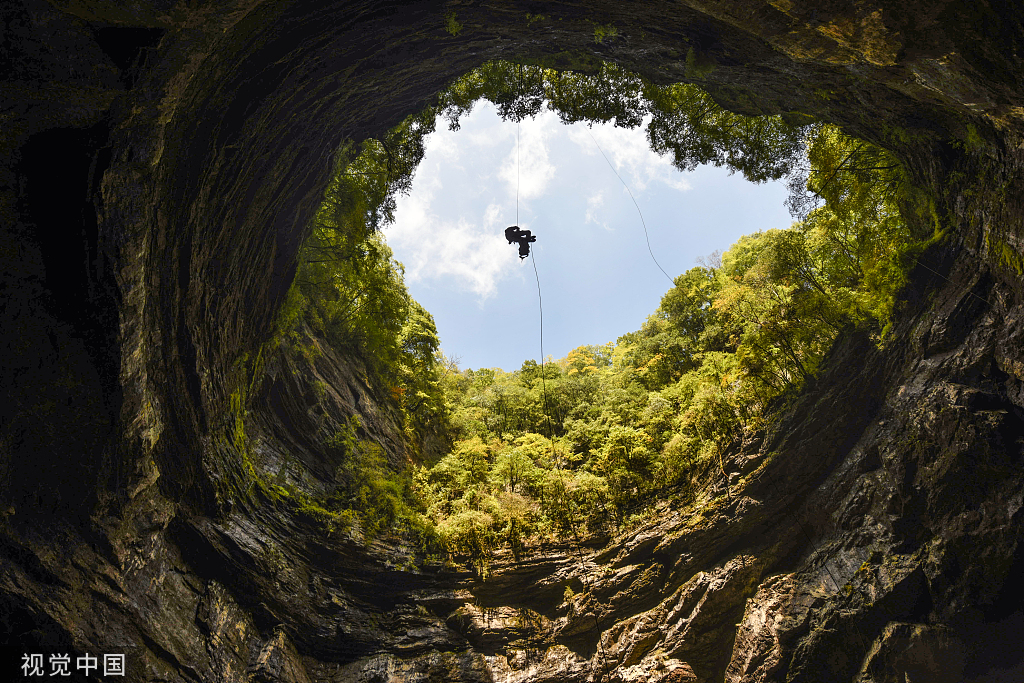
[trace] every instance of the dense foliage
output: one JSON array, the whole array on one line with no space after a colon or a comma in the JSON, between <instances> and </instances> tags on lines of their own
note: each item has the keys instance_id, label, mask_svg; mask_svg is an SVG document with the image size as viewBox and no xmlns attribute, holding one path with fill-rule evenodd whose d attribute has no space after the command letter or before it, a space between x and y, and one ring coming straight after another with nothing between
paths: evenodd
<instances>
[{"instance_id":1,"label":"dense foliage","mask_svg":"<svg viewBox=\"0 0 1024 683\"><path fill-rule=\"evenodd\" d=\"M894 195L874 177L842 180L843 189L790 228L746 235L725 252L680 275L641 329L602 347L581 347L542 368L528 360L519 371L466 370L448 383L459 440L451 454L416 476L430 515L451 551L468 551L503 543L518 547L527 535L582 534L622 523L663 497L688 499L708 476L718 476L724 449L743 435L764 426L785 396L793 394L817 369L839 332L849 325L868 325L880 333L890 320L904 269L901 256L912 239L891 202ZM817 179L824 165L819 159L836 159L863 145L824 125L813 130L811 160Z\"/></svg>"},{"instance_id":2,"label":"dense foliage","mask_svg":"<svg viewBox=\"0 0 1024 683\"><path fill-rule=\"evenodd\" d=\"M403 268L383 239L378 229L394 220L395 194L409 190L414 169L422 157L424 136L433 129L433 115L422 115L405 120L381 141L368 139L356 156L348 148L339 153L335 172L300 253L300 265L282 315L289 329L296 332L300 320L319 332L331 345L360 360L369 372L372 385L384 388L382 400L391 400L400 407L412 443L421 443L427 432L446 429L446 409L439 390L438 339L433 317L410 297L403 280Z\"/></svg>"},{"instance_id":3,"label":"dense foliage","mask_svg":"<svg viewBox=\"0 0 1024 683\"><path fill-rule=\"evenodd\" d=\"M282 318L294 335L304 322L336 347L362 360L383 395L401 410L411 444L421 443L430 432L452 446L409 471L394 472L374 446L356 439L354 427L339 432L329 444L347 464L338 470L336 492L319 509L339 519L358 518L370 533L402 525L415 529L429 546L484 561L491 549L504 543L518 551L533 538L584 535L621 525L662 497L687 500L721 466L723 451L744 434L763 427L781 403L815 373L837 335L849 325L871 326L880 340L892 318L906 267L903 255L913 240L896 207L903 191L902 170L888 153L823 124L794 129L777 117L748 118L723 111L696 85L657 86L609 65L590 76L494 62L468 74L441 95L437 106L405 121L380 141L366 140L357 154L344 149L301 256L299 272ZM649 143L683 170L705 163L724 165L757 182L788 175L800 178L791 202L801 219L790 228L746 235L727 251L680 275L642 328L606 345L579 347L555 362L526 361L517 372L488 369L458 371L440 355L433 319L406 292L400 267L376 230L393 218L395 193L407 189L437 115L445 116L453 128L480 97L494 102L503 117L519 119L549 106L565 121L611 121L631 128L647 122Z\"/></svg>"},{"instance_id":4,"label":"dense foliage","mask_svg":"<svg viewBox=\"0 0 1024 683\"><path fill-rule=\"evenodd\" d=\"M408 118L380 140L367 139L358 150L346 146L338 154L334 172L299 254L299 267L278 320L279 334L286 352L303 354L313 361L317 354L312 337L326 342L355 366L365 368L367 385L377 391L377 403L393 408L404 424L406 439L414 454L424 458L427 450L450 447L449 411L439 384L444 371L439 361L439 344L433 317L410 297L403 280L403 271L378 229L394 220L395 197L410 187L412 175L423 154L424 136L433 130L433 113ZM411 471L390 464L380 445L360 437L360 424L355 418L328 436L323 446L330 459L344 463L335 472L333 486L325 499L313 501L292 487L277 492L295 498L300 510L332 530L349 527L356 521L365 538L404 527L423 535L418 499L413 489Z\"/></svg>"},{"instance_id":5,"label":"dense foliage","mask_svg":"<svg viewBox=\"0 0 1024 683\"><path fill-rule=\"evenodd\" d=\"M496 61L490 62L459 79L438 97L437 113L447 119L452 130L459 128L459 118L471 110L475 102L483 98L494 104L503 119L519 120L536 114L544 107L556 112L564 123L587 122L612 122L618 127L635 128L647 122L647 136L652 149L671 156L675 167L688 171L704 164L729 167L753 182L782 178L798 170L803 154L804 128L789 125L779 116L747 117L723 110L697 85L682 83L662 87L611 64L604 64L594 73L561 72L540 67Z\"/></svg>"}]
</instances>

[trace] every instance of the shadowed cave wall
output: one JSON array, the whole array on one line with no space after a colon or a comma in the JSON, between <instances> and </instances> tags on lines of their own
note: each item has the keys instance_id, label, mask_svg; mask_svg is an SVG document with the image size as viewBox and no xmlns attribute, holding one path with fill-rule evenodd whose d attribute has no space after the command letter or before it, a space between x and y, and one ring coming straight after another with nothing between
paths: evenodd
<instances>
[{"instance_id":1,"label":"shadowed cave wall","mask_svg":"<svg viewBox=\"0 0 1024 683\"><path fill-rule=\"evenodd\" d=\"M545 2L132 2L24 0L4 8L0 202L4 353L0 434L0 638L20 651L126 651L130 680L516 680L801 680L1014 680L1019 677L1024 598L1020 592L1024 351L1021 347L1021 146L1024 12L1013 2ZM581 562L569 546L548 546L522 560L499 555L489 577L411 562L406 548L327 537L289 506L244 495L244 459L231 439L230 395L270 329L294 272L296 251L326 183L332 154L342 142L377 135L421 107L453 78L492 58L521 59L584 70L608 59L660 82L698 81L725 107L741 113L821 118L898 153L919 188L906 206L908 220L941 234L918 258L893 340L882 351L856 333L842 336L820 376L770 432L733 448L715 506L694 518L671 509L622 538L594 540ZM405 446L394 419L352 362L328 353L305 366L274 355L245 417L254 465L316 493L332 471L311 434L354 413L397 460ZM566 605L563 588L584 585L593 598ZM332 387L326 398L311 398L316 380Z\"/></svg>"}]
</instances>

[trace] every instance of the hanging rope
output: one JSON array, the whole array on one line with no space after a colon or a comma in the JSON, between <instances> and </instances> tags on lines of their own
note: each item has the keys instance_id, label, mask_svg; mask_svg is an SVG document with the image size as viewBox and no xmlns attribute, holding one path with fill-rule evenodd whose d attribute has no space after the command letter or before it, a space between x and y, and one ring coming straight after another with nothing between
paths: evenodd
<instances>
[{"instance_id":1,"label":"hanging rope","mask_svg":"<svg viewBox=\"0 0 1024 683\"><path fill-rule=\"evenodd\" d=\"M564 488L564 481L553 439L553 435L550 412L548 408L546 389L545 355L543 349L543 312L542 295L535 255L535 249L531 253L531 260L534 267L537 289L540 318L540 351L542 360L541 365L542 393L549 443L551 447L555 467ZM587 571L581 543L574 519L570 520L569 525L576 545L581 573L581 582L596 606L601 604L596 595L594 582L588 587L586 581ZM601 656L601 669L598 681L604 681L606 674L605 669L607 661L607 654L605 650L602 635L600 620L595 607L594 619ZM571 508L567 508L569 514L575 517L571 512Z\"/></svg>"},{"instance_id":2,"label":"hanging rope","mask_svg":"<svg viewBox=\"0 0 1024 683\"><path fill-rule=\"evenodd\" d=\"M559 472L560 480L562 475L553 438L553 431L546 390L546 359L543 347L543 306L542 293L536 261L536 248L530 252L535 275L537 289L539 313L539 333L543 406L547 427L547 433L555 467ZM594 584L588 587L586 579L587 573L585 560L583 556L581 543L574 521L569 521L576 547L581 569L581 581L596 605L600 604L594 591ZM521 128L522 109L517 106L517 178L516 201L516 225L519 225L519 203L521 168L520 156L521 152ZM596 608L593 616L598 638L598 645L601 652L599 681L604 681L606 677L607 654L603 643L600 620ZM519 90L522 95L522 64L519 64Z\"/></svg>"},{"instance_id":3,"label":"hanging rope","mask_svg":"<svg viewBox=\"0 0 1024 683\"><path fill-rule=\"evenodd\" d=\"M649 252L653 261L669 281L674 288L675 285L674 281L661 266L654 255L650 244L649 235L641 210L630 189L618 173L590 131L588 130L590 137L601 153L610 168L626 189L637 210L641 220L645 235Z\"/></svg>"},{"instance_id":4,"label":"hanging rope","mask_svg":"<svg viewBox=\"0 0 1024 683\"><path fill-rule=\"evenodd\" d=\"M522 115L521 105L516 107L517 137L517 183L516 206L516 225L519 226L519 202L520 180L520 127ZM522 96L522 64L519 64L519 95Z\"/></svg>"},{"instance_id":5,"label":"hanging rope","mask_svg":"<svg viewBox=\"0 0 1024 683\"><path fill-rule=\"evenodd\" d=\"M534 267L537 286L538 299L540 316L540 352L542 361L541 366L542 392L544 409L548 430L548 436L554 455L554 447L550 414L548 410L546 391L546 383L545 358L543 348L543 311L541 290L535 256L536 248L531 253L531 260Z\"/></svg>"},{"instance_id":6,"label":"hanging rope","mask_svg":"<svg viewBox=\"0 0 1024 683\"><path fill-rule=\"evenodd\" d=\"M553 433L546 391L546 362L543 346L543 310L542 293L535 255L536 249L531 251L537 289L539 312L539 337L541 361L542 397L549 439L555 466L561 478L561 472L553 439ZM624 181L592 134L588 133L608 165L627 191L637 210L643 227L650 256L656 265L674 287L675 283L654 256L645 222L640 208L628 185ZM587 573L580 540L574 523L570 521L581 569L581 581L596 605L601 605L594 592L596 582L588 587L585 578ZM598 638L598 646L601 654L599 680L605 680L608 658L602 636L600 620L596 610L593 615ZM520 135L521 111L517 111L517 181L516 204L516 224L519 224L520 162L521 139ZM826 556L821 564L837 592L840 588L839 582L833 573ZM814 545L813 537L801 518L796 517L796 524L810 546ZM766 467L758 477L766 476L777 496L782 497L781 489ZM929 271L951 283L950 279L925 264L918 257L917 262ZM861 648L866 648L864 635L856 624L854 630ZM969 290L968 293L992 307L992 303ZM731 498L731 487L726 476L724 484ZM522 67L520 63L520 95L522 80Z\"/></svg>"}]
</instances>

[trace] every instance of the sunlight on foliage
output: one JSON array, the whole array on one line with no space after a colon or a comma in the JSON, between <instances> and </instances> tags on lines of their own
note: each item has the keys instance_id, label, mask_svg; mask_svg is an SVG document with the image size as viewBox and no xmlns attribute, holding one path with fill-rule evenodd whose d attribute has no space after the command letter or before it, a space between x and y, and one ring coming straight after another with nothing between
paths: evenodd
<instances>
[{"instance_id":1,"label":"sunlight on foliage","mask_svg":"<svg viewBox=\"0 0 1024 683\"><path fill-rule=\"evenodd\" d=\"M792 128L779 117L747 117L724 111L697 85L658 86L609 64L589 75L500 62L489 62L454 82L431 107L375 140L341 150L333 176L300 255L298 274L280 315L279 328L299 341L303 325L316 331L331 345L363 363L383 402L396 407L420 461L395 472L378 445L358 439L356 422L334 435L325 447L340 463L332 495L311 508L330 519L358 521L367 537L405 528L432 551L471 557L482 574L494 549L505 546L517 553L539 540L607 532L644 518L658 499L690 504L704 484L723 473L723 456L744 436L763 428L817 371L840 333L853 325L868 329L881 340L897 312L898 294L905 281L907 249L915 241L897 210L906 190L903 171L889 153L824 124ZM517 120L549 107L565 122L610 122L629 129L646 124L650 145L684 171L705 163L724 166L755 182L789 177L791 210L799 219L789 228L744 236L723 254L714 254L679 276L641 328L603 346L580 346L559 360L525 361L519 370L461 369L440 353L434 319L406 292L402 270L377 230L394 219L396 193L406 192L438 115L453 127L482 97L494 103L503 118Z\"/></svg>"},{"instance_id":2,"label":"sunlight on foliage","mask_svg":"<svg viewBox=\"0 0 1024 683\"><path fill-rule=\"evenodd\" d=\"M906 269L903 256L914 240L897 211L903 185L902 170L888 153L823 124L794 129L775 117L750 118L724 112L694 85L657 87L609 65L593 76L492 63L460 80L442 109L454 128L477 97L487 97L509 118L534 114L545 103L566 121L610 121L631 128L647 120L651 145L685 171L705 162L726 166L756 182L788 176L800 179L790 203L804 212L791 228L745 235L724 254L714 254L680 276L642 327L603 347L580 347L541 368L531 360L511 374L494 368L460 372L452 392L452 425L460 439L452 455L416 475L431 518L451 539L452 548L474 543L521 545L525 533L574 537L635 519L661 497L691 500L701 483L721 474L723 453L745 434L765 427L786 397L792 397L817 372L838 334L848 326L868 326L879 336L891 322ZM507 511L507 497L515 495L518 513Z\"/></svg>"},{"instance_id":3,"label":"sunlight on foliage","mask_svg":"<svg viewBox=\"0 0 1024 683\"><path fill-rule=\"evenodd\" d=\"M299 268L281 315L280 327L295 331L303 323L324 335L332 346L361 360L377 385L387 388L381 399L398 405L405 420L406 433L414 445L434 436L445 442L448 416L442 388L442 366L438 363L439 343L433 317L409 296L403 277L404 272L378 230L394 220L395 195L409 190L415 169L423 155L424 136L433 130L433 116L430 112L408 118L380 141L367 139L356 156L348 148L339 152L335 171L299 256Z\"/></svg>"}]
</instances>

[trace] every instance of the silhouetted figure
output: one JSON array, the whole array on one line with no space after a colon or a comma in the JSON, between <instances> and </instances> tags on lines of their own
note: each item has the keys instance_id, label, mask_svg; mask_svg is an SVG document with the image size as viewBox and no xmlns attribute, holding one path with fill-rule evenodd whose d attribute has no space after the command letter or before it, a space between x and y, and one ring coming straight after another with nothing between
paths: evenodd
<instances>
[{"instance_id":1,"label":"silhouetted figure","mask_svg":"<svg viewBox=\"0 0 1024 683\"><path fill-rule=\"evenodd\" d=\"M515 242L519 244L519 254L521 260L529 256L529 244L536 241L536 236L533 236L529 230L522 230L517 226L511 226L505 229L505 236L510 245Z\"/></svg>"}]
</instances>

